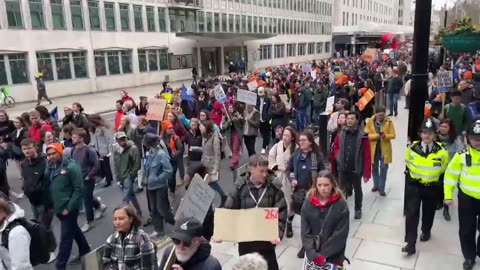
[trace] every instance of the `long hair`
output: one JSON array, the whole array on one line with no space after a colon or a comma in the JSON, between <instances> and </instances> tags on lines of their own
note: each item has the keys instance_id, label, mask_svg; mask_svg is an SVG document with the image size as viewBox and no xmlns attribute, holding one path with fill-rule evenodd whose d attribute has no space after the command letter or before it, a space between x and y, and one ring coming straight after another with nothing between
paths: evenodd
<instances>
[{"instance_id":1,"label":"long hair","mask_svg":"<svg viewBox=\"0 0 480 270\"><path fill-rule=\"evenodd\" d=\"M448 135L449 143L451 143L455 142L455 141L458 136L454 123L451 119L446 118L446 119L441 120L439 126L442 124L448 124L449 126L449 130Z\"/></svg>"},{"instance_id":2,"label":"long hair","mask_svg":"<svg viewBox=\"0 0 480 270\"><path fill-rule=\"evenodd\" d=\"M312 183L308 192L308 196L312 195L319 198L319 194L318 190L316 186L317 182L320 178L325 178L329 179L332 186L331 196L337 194L342 194L338 186L338 184L336 180L334 175L328 170L324 170L320 171L315 179Z\"/></svg>"},{"instance_id":3,"label":"long hair","mask_svg":"<svg viewBox=\"0 0 480 270\"><path fill-rule=\"evenodd\" d=\"M110 127L108 123L99 115L101 114L89 114L88 117L89 122L92 124L91 127L93 133L97 127L103 127L109 129Z\"/></svg>"},{"instance_id":4,"label":"long hair","mask_svg":"<svg viewBox=\"0 0 480 270\"><path fill-rule=\"evenodd\" d=\"M205 121L203 121L202 124L205 128L205 132L204 137L207 138L208 138L215 132L214 128L213 121L209 120Z\"/></svg>"},{"instance_id":5,"label":"long hair","mask_svg":"<svg viewBox=\"0 0 480 270\"><path fill-rule=\"evenodd\" d=\"M113 213L114 213L119 210L124 210L128 217L132 218L132 227L134 227L139 228L142 224L142 222L140 218L137 214L135 209L130 205L126 204L128 205L123 205L115 208L113 211Z\"/></svg>"},{"instance_id":6,"label":"long hair","mask_svg":"<svg viewBox=\"0 0 480 270\"><path fill-rule=\"evenodd\" d=\"M308 130L306 130L302 132L299 137L302 136L306 136L308 140L311 144L312 152L314 154L320 154L321 150L319 145L315 142L314 138L314 134L310 131Z\"/></svg>"},{"instance_id":7,"label":"long hair","mask_svg":"<svg viewBox=\"0 0 480 270\"><path fill-rule=\"evenodd\" d=\"M209 111L204 109L203 109L199 112L202 113L203 112L206 116L206 120L211 120L211 115Z\"/></svg>"},{"instance_id":8,"label":"long hair","mask_svg":"<svg viewBox=\"0 0 480 270\"><path fill-rule=\"evenodd\" d=\"M295 129L294 129L290 126L288 126L284 128L283 133L288 130L292 136L292 142L290 146L290 153L292 153L293 154L297 147L298 139L298 134Z\"/></svg>"}]
</instances>

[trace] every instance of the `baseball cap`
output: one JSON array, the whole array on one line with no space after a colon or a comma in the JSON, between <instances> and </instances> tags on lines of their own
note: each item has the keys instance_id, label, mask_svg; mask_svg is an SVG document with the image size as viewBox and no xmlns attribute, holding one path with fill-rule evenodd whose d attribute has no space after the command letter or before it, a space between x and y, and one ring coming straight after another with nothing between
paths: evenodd
<instances>
[{"instance_id":1,"label":"baseball cap","mask_svg":"<svg viewBox=\"0 0 480 270\"><path fill-rule=\"evenodd\" d=\"M194 218L185 218L177 221L175 224L173 231L171 235L172 240L179 240L183 242L184 243L191 243L191 242L194 237L198 237L202 236L203 228L202 224L197 220Z\"/></svg>"},{"instance_id":2,"label":"baseball cap","mask_svg":"<svg viewBox=\"0 0 480 270\"><path fill-rule=\"evenodd\" d=\"M115 139L127 138L127 134L126 136L125 132L119 131L121 132L117 132L115 135Z\"/></svg>"},{"instance_id":3,"label":"baseball cap","mask_svg":"<svg viewBox=\"0 0 480 270\"><path fill-rule=\"evenodd\" d=\"M154 147L159 144L160 137L156 135L151 133L148 133L144 135L143 140L143 144L147 147Z\"/></svg>"}]
</instances>

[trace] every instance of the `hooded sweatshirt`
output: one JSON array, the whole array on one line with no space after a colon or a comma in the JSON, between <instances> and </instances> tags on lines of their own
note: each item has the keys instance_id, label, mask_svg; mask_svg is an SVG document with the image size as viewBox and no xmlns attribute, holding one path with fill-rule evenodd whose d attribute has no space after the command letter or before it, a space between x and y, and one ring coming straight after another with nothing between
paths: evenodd
<instances>
[{"instance_id":1,"label":"hooded sweatshirt","mask_svg":"<svg viewBox=\"0 0 480 270\"><path fill-rule=\"evenodd\" d=\"M30 262L30 246L31 238L29 233L23 226L17 225L11 229L8 235L8 249L0 245L0 270L34 270ZM24 218L25 215L24 210L14 203L10 203L14 211L12 215L6 219L0 227L0 240L4 231L8 224L19 218Z\"/></svg>"},{"instance_id":2,"label":"hooded sweatshirt","mask_svg":"<svg viewBox=\"0 0 480 270\"><path fill-rule=\"evenodd\" d=\"M203 242L199 247L195 254L186 262L181 262L177 260L173 264L178 264L185 270L221 270L222 266L216 258L211 255L211 245L207 242ZM162 257L159 269L164 269L166 263L169 255L173 246L166 247L166 249Z\"/></svg>"}]
</instances>

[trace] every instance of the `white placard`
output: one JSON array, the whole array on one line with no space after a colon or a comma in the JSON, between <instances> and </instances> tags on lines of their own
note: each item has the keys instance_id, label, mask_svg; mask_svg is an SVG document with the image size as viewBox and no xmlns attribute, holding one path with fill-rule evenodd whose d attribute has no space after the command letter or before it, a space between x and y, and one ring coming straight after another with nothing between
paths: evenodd
<instances>
[{"instance_id":1,"label":"white placard","mask_svg":"<svg viewBox=\"0 0 480 270\"><path fill-rule=\"evenodd\" d=\"M304 64L302 67L302 71L305 73L310 72L312 71L312 67L311 64Z\"/></svg>"},{"instance_id":2,"label":"white placard","mask_svg":"<svg viewBox=\"0 0 480 270\"><path fill-rule=\"evenodd\" d=\"M250 91L252 91L256 90L258 86L257 81L252 81L248 83L247 86Z\"/></svg>"},{"instance_id":3,"label":"white placard","mask_svg":"<svg viewBox=\"0 0 480 270\"><path fill-rule=\"evenodd\" d=\"M330 114L333 112L334 106L335 96L332 96L328 98L326 104L326 111L329 115Z\"/></svg>"},{"instance_id":4,"label":"white placard","mask_svg":"<svg viewBox=\"0 0 480 270\"><path fill-rule=\"evenodd\" d=\"M310 73L313 80L315 80L317 75L315 70L312 70Z\"/></svg>"},{"instance_id":5,"label":"white placard","mask_svg":"<svg viewBox=\"0 0 480 270\"><path fill-rule=\"evenodd\" d=\"M177 211L175 218L176 220L180 220L186 218L190 218L192 217L203 223L206 215L215 197L215 191L197 174L195 174L181 203Z\"/></svg>"},{"instance_id":6,"label":"white placard","mask_svg":"<svg viewBox=\"0 0 480 270\"><path fill-rule=\"evenodd\" d=\"M449 90L453 85L453 75L452 71L447 71L443 72L439 72L437 73L438 85L439 92L448 92Z\"/></svg>"},{"instance_id":7,"label":"white placard","mask_svg":"<svg viewBox=\"0 0 480 270\"><path fill-rule=\"evenodd\" d=\"M249 91L240 89L238 89L237 92L237 100L244 103L252 105L256 105L257 101L257 94L254 92Z\"/></svg>"},{"instance_id":8,"label":"white placard","mask_svg":"<svg viewBox=\"0 0 480 270\"><path fill-rule=\"evenodd\" d=\"M224 104L226 101L226 96L222 86L220 85L222 84L217 84L219 85L215 86L214 91L215 98L221 103Z\"/></svg>"}]
</instances>

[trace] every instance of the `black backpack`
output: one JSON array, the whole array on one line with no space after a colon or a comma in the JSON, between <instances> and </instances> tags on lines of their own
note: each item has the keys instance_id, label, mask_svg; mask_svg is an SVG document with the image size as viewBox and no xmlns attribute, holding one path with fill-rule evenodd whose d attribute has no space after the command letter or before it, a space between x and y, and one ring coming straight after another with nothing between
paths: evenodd
<instances>
[{"instance_id":1,"label":"black backpack","mask_svg":"<svg viewBox=\"0 0 480 270\"><path fill-rule=\"evenodd\" d=\"M30 262L32 266L49 263L50 256L51 244L48 230L41 224L35 220L26 220L25 218L21 218L15 220L8 224L2 234L1 239L2 246L8 249L8 240L9 234L12 229L17 226L23 226L28 232L31 238L30 249Z\"/></svg>"}]
</instances>

